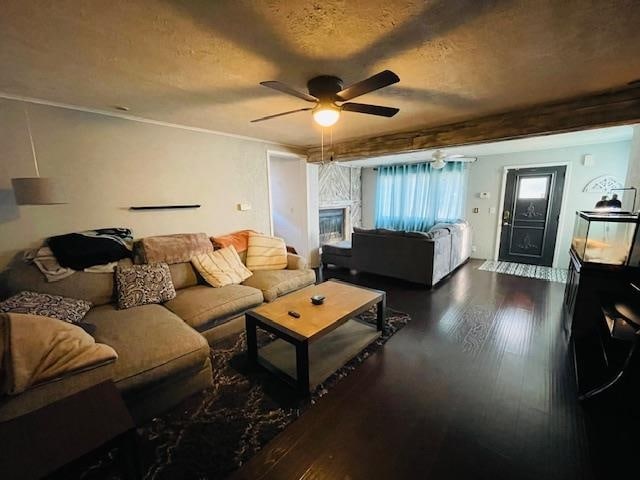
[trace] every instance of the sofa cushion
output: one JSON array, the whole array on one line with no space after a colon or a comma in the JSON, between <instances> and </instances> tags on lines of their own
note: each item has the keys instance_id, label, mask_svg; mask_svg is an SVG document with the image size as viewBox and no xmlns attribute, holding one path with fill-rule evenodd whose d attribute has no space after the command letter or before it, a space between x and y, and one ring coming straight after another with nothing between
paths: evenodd
<instances>
[{"instance_id":1,"label":"sofa cushion","mask_svg":"<svg viewBox=\"0 0 640 480\"><path fill-rule=\"evenodd\" d=\"M210 253L193 256L191 260L192 264L208 284L214 287L219 288L228 285L239 284L253 273L243 264L233 244Z\"/></svg>"},{"instance_id":2,"label":"sofa cushion","mask_svg":"<svg viewBox=\"0 0 640 480\"><path fill-rule=\"evenodd\" d=\"M322 253L330 255L351 257L352 252L352 248L351 241L345 240L332 244L326 244L322 246Z\"/></svg>"},{"instance_id":3,"label":"sofa cushion","mask_svg":"<svg viewBox=\"0 0 640 480\"><path fill-rule=\"evenodd\" d=\"M386 235L390 236L399 235L404 235L404 233L405 232L396 230L384 228L376 228L374 232L373 233L377 235Z\"/></svg>"},{"instance_id":4,"label":"sofa cushion","mask_svg":"<svg viewBox=\"0 0 640 480\"><path fill-rule=\"evenodd\" d=\"M212 243L216 249L224 248L232 245L238 253L246 252L248 248L248 242L250 233L259 233L253 230L240 230L226 235L215 237L209 237Z\"/></svg>"},{"instance_id":5,"label":"sofa cushion","mask_svg":"<svg viewBox=\"0 0 640 480\"><path fill-rule=\"evenodd\" d=\"M84 320L97 326L94 335L95 341L111 346L117 353L119 357L114 366L114 380L121 390L128 391L143 388L168 377L198 371L209 361L209 346L205 339L169 310L159 305L152 304L121 310L116 309L114 305L106 305L90 310Z\"/></svg>"},{"instance_id":6,"label":"sofa cushion","mask_svg":"<svg viewBox=\"0 0 640 480\"><path fill-rule=\"evenodd\" d=\"M34 386L53 381L112 362L117 359L117 353L110 346L98 343L88 334L81 329L51 317L29 314L8 313L0 315L0 329L5 332L4 337L6 341L4 355L5 366L3 370L5 379L0 386L0 394L17 395Z\"/></svg>"},{"instance_id":7,"label":"sofa cushion","mask_svg":"<svg viewBox=\"0 0 640 480\"><path fill-rule=\"evenodd\" d=\"M297 254L289 253L287 255L287 270L300 270L307 269L307 261L301 256Z\"/></svg>"},{"instance_id":8,"label":"sofa cushion","mask_svg":"<svg viewBox=\"0 0 640 480\"><path fill-rule=\"evenodd\" d=\"M90 273L79 271L61 280L54 282L48 282L45 277L35 265L25 263L22 258L22 254L18 254L4 271L0 272L0 299L7 298L22 291L32 291L85 300L97 305L109 303L113 300L114 286L114 273Z\"/></svg>"},{"instance_id":9,"label":"sofa cushion","mask_svg":"<svg viewBox=\"0 0 640 480\"><path fill-rule=\"evenodd\" d=\"M417 231L406 231L404 235L405 236L409 238L414 238L423 239L430 238L427 232Z\"/></svg>"},{"instance_id":10,"label":"sofa cushion","mask_svg":"<svg viewBox=\"0 0 640 480\"><path fill-rule=\"evenodd\" d=\"M176 294L168 265L165 263L155 263L157 264L135 265L128 267L117 267L115 275L117 288L118 302L119 309L126 309L147 304L162 303L174 298Z\"/></svg>"},{"instance_id":11,"label":"sofa cushion","mask_svg":"<svg viewBox=\"0 0 640 480\"><path fill-rule=\"evenodd\" d=\"M50 317L70 323L80 323L92 306L89 301L60 296L27 291L23 291L0 303L0 312L27 314Z\"/></svg>"},{"instance_id":12,"label":"sofa cushion","mask_svg":"<svg viewBox=\"0 0 640 480\"><path fill-rule=\"evenodd\" d=\"M186 234L178 234L147 237L141 239L134 244L134 258L136 263L156 263L163 262L169 264L182 263L190 261L191 257L194 255L213 251L213 246L208 236L204 233L190 233Z\"/></svg>"},{"instance_id":13,"label":"sofa cushion","mask_svg":"<svg viewBox=\"0 0 640 480\"><path fill-rule=\"evenodd\" d=\"M432 239L449 236L451 234L450 233L449 229L445 228L438 228L436 229L431 229L430 231L425 234L425 238Z\"/></svg>"},{"instance_id":14,"label":"sofa cushion","mask_svg":"<svg viewBox=\"0 0 640 480\"><path fill-rule=\"evenodd\" d=\"M265 301L270 302L274 300L278 297L307 286L314 284L316 279L314 270L305 269L303 270L263 270L255 272L253 275L243 282L244 285L256 288L261 290L264 297Z\"/></svg>"},{"instance_id":15,"label":"sofa cushion","mask_svg":"<svg viewBox=\"0 0 640 480\"><path fill-rule=\"evenodd\" d=\"M198 275L190 262L183 262L169 265L172 281L176 290L193 286L198 284Z\"/></svg>"},{"instance_id":16,"label":"sofa cushion","mask_svg":"<svg viewBox=\"0 0 640 480\"><path fill-rule=\"evenodd\" d=\"M285 269L287 266L287 254L286 245L283 239L262 234L250 233L249 237L246 261L246 266L252 271Z\"/></svg>"},{"instance_id":17,"label":"sofa cushion","mask_svg":"<svg viewBox=\"0 0 640 480\"><path fill-rule=\"evenodd\" d=\"M176 298L166 303L165 306L192 327L197 329L216 325L250 308L260 305L263 301L263 296L260 290L241 285L230 285L219 288L214 288L207 285L199 285L177 291Z\"/></svg>"}]
</instances>

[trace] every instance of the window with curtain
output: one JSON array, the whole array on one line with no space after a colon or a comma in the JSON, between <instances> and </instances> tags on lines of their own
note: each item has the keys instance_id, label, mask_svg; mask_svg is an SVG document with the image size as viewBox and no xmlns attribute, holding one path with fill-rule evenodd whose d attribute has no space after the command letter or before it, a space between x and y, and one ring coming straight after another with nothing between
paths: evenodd
<instances>
[{"instance_id":1,"label":"window with curtain","mask_svg":"<svg viewBox=\"0 0 640 480\"><path fill-rule=\"evenodd\" d=\"M462 162L447 162L443 169L433 169L429 163L384 166L378 168L375 216L375 227L411 231L428 231L435 223L455 221L464 217L467 181L467 165Z\"/></svg>"}]
</instances>

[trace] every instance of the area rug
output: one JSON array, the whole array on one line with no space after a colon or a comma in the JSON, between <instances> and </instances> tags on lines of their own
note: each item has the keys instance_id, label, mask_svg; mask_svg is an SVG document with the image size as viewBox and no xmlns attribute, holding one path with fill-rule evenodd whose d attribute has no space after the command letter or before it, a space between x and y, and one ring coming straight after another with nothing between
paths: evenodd
<instances>
[{"instance_id":1,"label":"area rug","mask_svg":"<svg viewBox=\"0 0 640 480\"><path fill-rule=\"evenodd\" d=\"M246 340L244 332L224 339L210 349L213 369L213 387L188 399L171 411L139 428L140 454L145 479L223 479L240 467L268 442L297 418L342 379L353 371L411 319L408 315L388 308L385 332L379 338L315 389L306 400L265 370L249 368L246 357ZM115 467L116 449L83 468L80 477L86 479L120 479L120 474ZM375 309L361 315L360 320L372 325L376 324ZM258 340L260 345L268 344L274 338L259 330Z\"/></svg>"},{"instance_id":2,"label":"area rug","mask_svg":"<svg viewBox=\"0 0 640 480\"><path fill-rule=\"evenodd\" d=\"M516 263L499 261L486 261L477 269L511 275L537 279L560 283L567 283L567 270L563 269L541 266Z\"/></svg>"}]
</instances>

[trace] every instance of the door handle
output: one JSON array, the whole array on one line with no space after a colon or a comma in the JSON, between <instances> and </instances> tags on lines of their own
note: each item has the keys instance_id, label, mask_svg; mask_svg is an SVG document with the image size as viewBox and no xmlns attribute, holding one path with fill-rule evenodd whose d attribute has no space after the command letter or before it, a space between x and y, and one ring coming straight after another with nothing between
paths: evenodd
<instances>
[{"instance_id":1,"label":"door handle","mask_svg":"<svg viewBox=\"0 0 640 480\"><path fill-rule=\"evenodd\" d=\"M503 226L509 226L509 220L511 215L509 210L504 210L503 213Z\"/></svg>"}]
</instances>

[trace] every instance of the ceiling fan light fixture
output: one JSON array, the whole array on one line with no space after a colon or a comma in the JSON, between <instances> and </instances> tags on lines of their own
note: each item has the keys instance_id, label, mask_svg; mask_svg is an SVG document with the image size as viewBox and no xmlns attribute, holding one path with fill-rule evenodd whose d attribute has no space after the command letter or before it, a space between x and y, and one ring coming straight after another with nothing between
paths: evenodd
<instances>
[{"instance_id":1,"label":"ceiling fan light fixture","mask_svg":"<svg viewBox=\"0 0 640 480\"><path fill-rule=\"evenodd\" d=\"M340 116L340 110L337 106L333 105L328 105L320 105L314 109L312 114L315 121L317 123L323 127L328 127L332 126L339 120Z\"/></svg>"},{"instance_id":2,"label":"ceiling fan light fixture","mask_svg":"<svg viewBox=\"0 0 640 480\"><path fill-rule=\"evenodd\" d=\"M437 170L445 168L446 162L444 159L439 158L430 163L432 168Z\"/></svg>"}]
</instances>

